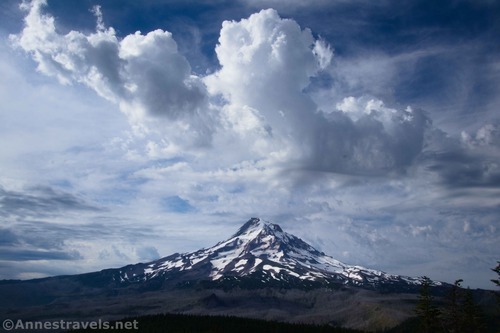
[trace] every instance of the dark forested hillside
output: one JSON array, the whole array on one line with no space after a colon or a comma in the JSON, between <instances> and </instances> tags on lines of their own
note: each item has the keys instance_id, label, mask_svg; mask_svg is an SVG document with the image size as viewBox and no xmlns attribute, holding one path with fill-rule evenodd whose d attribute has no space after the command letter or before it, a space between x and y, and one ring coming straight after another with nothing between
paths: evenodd
<instances>
[{"instance_id":1,"label":"dark forested hillside","mask_svg":"<svg viewBox=\"0 0 500 333\"><path fill-rule=\"evenodd\" d=\"M178 333L247 333L264 333L268 332L277 333L360 333L364 331L341 328L330 325L320 325L293 324L274 321L269 321L254 319L220 316L202 316L175 314L164 314L160 315L154 315L123 319L121 322L130 322L137 321L138 332L155 333L159 332ZM75 330L70 332L95 332L95 330L87 329L89 330ZM133 332L134 330L129 329L125 330L113 330L113 332Z\"/></svg>"}]
</instances>

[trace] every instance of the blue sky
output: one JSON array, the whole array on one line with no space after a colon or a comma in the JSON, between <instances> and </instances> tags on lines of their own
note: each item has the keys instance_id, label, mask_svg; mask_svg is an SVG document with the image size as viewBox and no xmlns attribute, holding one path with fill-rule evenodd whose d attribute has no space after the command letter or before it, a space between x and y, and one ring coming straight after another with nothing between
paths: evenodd
<instances>
[{"instance_id":1,"label":"blue sky","mask_svg":"<svg viewBox=\"0 0 500 333\"><path fill-rule=\"evenodd\" d=\"M462 277L470 287L493 288L491 269L500 258L500 60L500 5L494 1L296 1L172 1L68 1L56 0L24 2L8 0L0 3L0 233L0 278L30 278L61 274L80 273L155 259L176 252L190 251L209 246L235 232L242 223L255 216L274 222L339 260L397 274L429 277L450 282Z\"/></svg>"}]
</instances>

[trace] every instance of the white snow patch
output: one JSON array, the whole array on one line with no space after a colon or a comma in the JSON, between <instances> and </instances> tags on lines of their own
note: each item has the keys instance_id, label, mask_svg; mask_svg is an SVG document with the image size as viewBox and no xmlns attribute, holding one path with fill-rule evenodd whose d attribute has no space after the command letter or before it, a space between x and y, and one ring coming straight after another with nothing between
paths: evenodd
<instances>
[{"instance_id":1,"label":"white snow patch","mask_svg":"<svg viewBox=\"0 0 500 333\"><path fill-rule=\"evenodd\" d=\"M276 272L277 273L281 272L280 271L280 269L266 264L266 265L263 266L263 269L266 270L272 270Z\"/></svg>"},{"instance_id":2,"label":"white snow patch","mask_svg":"<svg viewBox=\"0 0 500 333\"><path fill-rule=\"evenodd\" d=\"M262 260L258 258L256 258L255 261L254 265L250 271L249 273L251 273L255 271L256 271L257 267L261 262L262 264Z\"/></svg>"},{"instance_id":3,"label":"white snow patch","mask_svg":"<svg viewBox=\"0 0 500 333\"><path fill-rule=\"evenodd\" d=\"M237 263L236 263L235 267L237 267L245 265L248 261L247 259L242 259Z\"/></svg>"}]
</instances>

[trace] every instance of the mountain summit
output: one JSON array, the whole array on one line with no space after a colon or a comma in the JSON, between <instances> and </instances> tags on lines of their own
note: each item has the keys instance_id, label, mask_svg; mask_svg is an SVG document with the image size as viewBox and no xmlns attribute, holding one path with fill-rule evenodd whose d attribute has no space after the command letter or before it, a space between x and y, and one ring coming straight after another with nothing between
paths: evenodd
<instances>
[{"instance_id":1,"label":"mountain summit","mask_svg":"<svg viewBox=\"0 0 500 333\"><path fill-rule=\"evenodd\" d=\"M377 270L345 264L317 250L299 238L283 231L279 225L270 223L258 218L251 218L230 238L213 246L190 253L176 254L145 264L130 265L114 271L113 280L117 283L124 284L156 281L162 284L187 285L200 282L233 286L252 287L270 286L293 287L336 286L349 285L372 289L402 291L417 290L421 283L421 279L389 274ZM435 281L435 285L442 284Z\"/></svg>"}]
</instances>

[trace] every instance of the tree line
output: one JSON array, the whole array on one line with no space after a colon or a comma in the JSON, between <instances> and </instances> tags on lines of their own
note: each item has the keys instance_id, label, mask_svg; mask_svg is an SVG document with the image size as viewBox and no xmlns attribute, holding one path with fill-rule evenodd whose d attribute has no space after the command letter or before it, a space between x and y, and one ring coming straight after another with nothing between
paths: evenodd
<instances>
[{"instance_id":1,"label":"tree line","mask_svg":"<svg viewBox=\"0 0 500 333\"><path fill-rule=\"evenodd\" d=\"M431 292L431 288L432 282L429 278L424 276L419 297L415 310L418 320L413 322L417 330L412 330L408 327L408 332L435 333L482 333L492 329L497 330L493 327L499 324L498 319L500 312L500 291L495 292L497 304L497 316L492 319L488 319L480 308L475 302L473 293L469 288L465 289L461 286L463 279L456 280L444 299L445 303L444 307L439 307L436 302ZM500 277L500 260L496 267L492 269ZM500 287L500 281L499 278L490 280L498 287Z\"/></svg>"},{"instance_id":2,"label":"tree line","mask_svg":"<svg viewBox=\"0 0 500 333\"><path fill-rule=\"evenodd\" d=\"M168 314L162 314L128 318L121 320L130 322L135 320L139 322L139 330L114 330L111 332L138 332L155 333L159 332L178 333L266 333L266 332L279 333L364 333L362 331L325 325L297 324L246 318L227 316L195 315L166 313ZM71 332L96 332L90 329L72 330Z\"/></svg>"},{"instance_id":3,"label":"tree line","mask_svg":"<svg viewBox=\"0 0 500 333\"><path fill-rule=\"evenodd\" d=\"M405 321L396 327L384 331L384 333L483 333L488 332L499 333L500 317L500 291L496 291L497 309L497 314L494 318L486 316L475 301L473 291L469 288L462 288L463 279L456 280L443 299L438 301L433 295L432 288L432 282L429 278L424 276L415 309L416 316ZM255 332L292 333L296 332L321 333L361 333L362 331L326 325L316 325L296 324L236 317L201 315L171 314L160 314L130 318L126 320L138 320L140 324L139 332L154 332L185 333L191 332L204 333L221 333L228 332L235 333ZM500 277L500 260L493 270ZM500 279L491 280L496 286L500 288ZM91 330L78 330L73 332L91 332ZM123 331L114 329L114 332L131 332L131 330Z\"/></svg>"}]
</instances>

